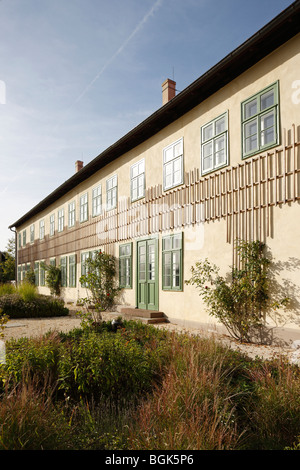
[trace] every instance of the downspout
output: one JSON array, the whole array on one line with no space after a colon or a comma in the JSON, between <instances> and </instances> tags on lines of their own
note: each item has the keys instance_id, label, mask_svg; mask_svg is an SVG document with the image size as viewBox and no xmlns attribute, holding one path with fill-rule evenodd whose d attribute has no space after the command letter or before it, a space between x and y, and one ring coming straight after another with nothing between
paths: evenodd
<instances>
[{"instance_id":1,"label":"downspout","mask_svg":"<svg viewBox=\"0 0 300 470\"><path fill-rule=\"evenodd\" d=\"M9 227L10 230L15 233L15 281L16 285L18 284L17 275L18 259L17 241L17 231Z\"/></svg>"}]
</instances>

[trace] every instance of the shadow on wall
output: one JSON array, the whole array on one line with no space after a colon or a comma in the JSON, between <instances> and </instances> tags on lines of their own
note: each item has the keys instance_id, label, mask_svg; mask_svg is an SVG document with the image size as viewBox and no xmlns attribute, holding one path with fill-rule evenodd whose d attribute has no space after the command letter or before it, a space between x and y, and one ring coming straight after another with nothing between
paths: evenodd
<instances>
[{"instance_id":1,"label":"shadow on wall","mask_svg":"<svg viewBox=\"0 0 300 470\"><path fill-rule=\"evenodd\" d=\"M266 255L270 261L269 270L269 292L271 305L280 305L283 299L288 299L286 305L276 309L273 309L271 313L268 313L268 317L274 322L275 326L273 327L267 326L263 332L265 344L276 344L283 345L283 338L275 337L274 332L277 328L284 328L287 324L292 323L300 327L300 289L299 284L296 285L292 280L284 276L288 273L300 273L300 259L295 257L290 257L285 261L275 261L269 249L266 247Z\"/></svg>"}]
</instances>

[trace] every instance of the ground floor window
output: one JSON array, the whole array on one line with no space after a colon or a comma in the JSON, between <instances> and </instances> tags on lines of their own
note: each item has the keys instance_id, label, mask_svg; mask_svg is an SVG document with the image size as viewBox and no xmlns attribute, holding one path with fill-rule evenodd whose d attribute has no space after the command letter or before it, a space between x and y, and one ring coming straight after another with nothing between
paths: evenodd
<instances>
[{"instance_id":1,"label":"ground floor window","mask_svg":"<svg viewBox=\"0 0 300 470\"><path fill-rule=\"evenodd\" d=\"M62 287L67 287L67 257L65 256L60 258L61 276L61 283Z\"/></svg>"},{"instance_id":2,"label":"ground floor window","mask_svg":"<svg viewBox=\"0 0 300 470\"><path fill-rule=\"evenodd\" d=\"M183 246L182 233L178 234L174 234L167 236L163 237L162 242L162 286L163 290L182 290L183 269L182 256L182 248Z\"/></svg>"},{"instance_id":3,"label":"ground floor window","mask_svg":"<svg viewBox=\"0 0 300 470\"><path fill-rule=\"evenodd\" d=\"M76 287L76 254L69 256L69 287Z\"/></svg>"},{"instance_id":4,"label":"ground floor window","mask_svg":"<svg viewBox=\"0 0 300 470\"><path fill-rule=\"evenodd\" d=\"M119 283L120 287L125 288L132 288L132 243L128 243L120 246L119 249Z\"/></svg>"},{"instance_id":5,"label":"ground floor window","mask_svg":"<svg viewBox=\"0 0 300 470\"><path fill-rule=\"evenodd\" d=\"M38 286L39 286L39 262L35 262L34 265L35 282L35 285Z\"/></svg>"}]
</instances>

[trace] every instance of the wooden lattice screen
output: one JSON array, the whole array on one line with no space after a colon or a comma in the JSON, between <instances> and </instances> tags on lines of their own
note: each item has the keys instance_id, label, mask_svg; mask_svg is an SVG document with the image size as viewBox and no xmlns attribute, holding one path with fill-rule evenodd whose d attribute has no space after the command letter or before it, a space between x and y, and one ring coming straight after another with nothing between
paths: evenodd
<instances>
[{"instance_id":1,"label":"wooden lattice screen","mask_svg":"<svg viewBox=\"0 0 300 470\"><path fill-rule=\"evenodd\" d=\"M102 243L107 246L117 241L123 241L170 230L183 228L187 225L205 223L222 219L226 219L226 242L233 243L236 239L265 241L268 236L273 236L272 207L294 202L300 199L300 142L296 135L295 124L290 131L283 130L282 145L260 155L243 161L237 165L226 168L204 177L199 177L199 170L195 169L185 174L185 184L165 194L160 185L146 189L146 198L132 204L129 198L118 201L118 208L101 216L97 231Z\"/></svg>"}]
</instances>

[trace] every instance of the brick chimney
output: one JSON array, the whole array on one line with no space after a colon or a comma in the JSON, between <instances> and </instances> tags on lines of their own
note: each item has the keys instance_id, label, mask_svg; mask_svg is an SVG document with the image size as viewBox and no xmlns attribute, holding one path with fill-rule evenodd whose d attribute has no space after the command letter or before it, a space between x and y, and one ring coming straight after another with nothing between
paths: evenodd
<instances>
[{"instance_id":1,"label":"brick chimney","mask_svg":"<svg viewBox=\"0 0 300 470\"><path fill-rule=\"evenodd\" d=\"M76 173L82 169L83 167L83 161L77 160L75 163L75 171Z\"/></svg>"},{"instance_id":2,"label":"brick chimney","mask_svg":"<svg viewBox=\"0 0 300 470\"><path fill-rule=\"evenodd\" d=\"M162 85L162 103L163 105L175 97L176 93L176 82L170 79L167 79Z\"/></svg>"}]
</instances>

